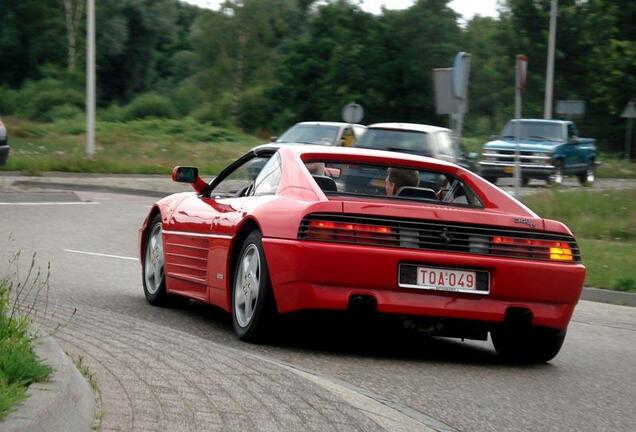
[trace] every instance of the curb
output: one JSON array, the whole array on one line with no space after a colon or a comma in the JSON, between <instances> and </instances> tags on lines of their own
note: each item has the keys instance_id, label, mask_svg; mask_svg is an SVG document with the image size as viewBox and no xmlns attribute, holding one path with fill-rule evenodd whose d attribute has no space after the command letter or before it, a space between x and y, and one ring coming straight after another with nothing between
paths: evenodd
<instances>
[{"instance_id":1,"label":"curb","mask_svg":"<svg viewBox=\"0 0 636 432\"><path fill-rule=\"evenodd\" d=\"M36 383L29 386L26 394L27 398L0 423L0 430L7 432L47 432L90 431L93 423L95 410L95 397L90 387L83 377L75 367L71 360L50 335L36 339L34 349L38 357L54 370L48 382Z\"/></svg>"},{"instance_id":2,"label":"curb","mask_svg":"<svg viewBox=\"0 0 636 432\"><path fill-rule=\"evenodd\" d=\"M582 292L581 299L591 301L636 307L636 293L632 293L585 287Z\"/></svg>"},{"instance_id":3,"label":"curb","mask_svg":"<svg viewBox=\"0 0 636 432\"><path fill-rule=\"evenodd\" d=\"M12 185L19 186L34 187L46 189L68 190L77 191L84 191L103 192L120 194L133 195L162 198L175 192L158 191L143 189L129 188L113 186L92 185L86 184L70 183L41 181L16 180Z\"/></svg>"}]
</instances>

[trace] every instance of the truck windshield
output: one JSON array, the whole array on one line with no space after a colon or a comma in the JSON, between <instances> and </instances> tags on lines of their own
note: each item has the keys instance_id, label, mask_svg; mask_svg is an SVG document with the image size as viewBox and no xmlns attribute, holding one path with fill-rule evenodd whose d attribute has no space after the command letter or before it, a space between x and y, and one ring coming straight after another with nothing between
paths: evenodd
<instances>
[{"instance_id":1,"label":"truck windshield","mask_svg":"<svg viewBox=\"0 0 636 432\"><path fill-rule=\"evenodd\" d=\"M563 129L561 124L552 122L538 122L534 121L530 122L521 121L520 126L520 139L534 141L554 141L563 142ZM516 121L512 120L506 125L501 135L502 138L514 138Z\"/></svg>"},{"instance_id":2,"label":"truck windshield","mask_svg":"<svg viewBox=\"0 0 636 432\"><path fill-rule=\"evenodd\" d=\"M369 128L356 143L355 147L383 150L395 151L419 155L430 156L430 152L428 134L423 132L386 129L375 129Z\"/></svg>"}]
</instances>

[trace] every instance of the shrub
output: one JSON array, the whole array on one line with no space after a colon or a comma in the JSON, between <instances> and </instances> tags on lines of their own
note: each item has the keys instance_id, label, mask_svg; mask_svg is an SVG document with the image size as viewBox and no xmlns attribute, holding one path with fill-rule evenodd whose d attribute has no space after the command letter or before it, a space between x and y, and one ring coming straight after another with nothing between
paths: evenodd
<instances>
[{"instance_id":1,"label":"shrub","mask_svg":"<svg viewBox=\"0 0 636 432\"><path fill-rule=\"evenodd\" d=\"M48 121L52 120L49 113L57 106L68 105L76 107L79 110L83 109L84 103L84 94L80 89L69 84L63 81L51 78L47 78L39 81L29 81L25 85L18 93L18 106L17 113L22 116L34 120L43 120Z\"/></svg>"},{"instance_id":2,"label":"shrub","mask_svg":"<svg viewBox=\"0 0 636 432\"><path fill-rule=\"evenodd\" d=\"M17 104L17 91L0 86L0 116L5 116L13 114L15 112Z\"/></svg>"},{"instance_id":3,"label":"shrub","mask_svg":"<svg viewBox=\"0 0 636 432\"><path fill-rule=\"evenodd\" d=\"M60 119L70 119L79 116L84 112L75 105L68 104L64 104L55 106L48 111L44 116L45 120L54 121Z\"/></svg>"},{"instance_id":4,"label":"shrub","mask_svg":"<svg viewBox=\"0 0 636 432\"><path fill-rule=\"evenodd\" d=\"M165 118L175 118L175 111L170 101L166 98L160 95L153 93L147 93L136 97L126 108L124 118L126 120L132 120L150 117Z\"/></svg>"},{"instance_id":5,"label":"shrub","mask_svg":"<svg viewBox=\"0 0 636 432\"><path fill-rule=\"evenodd\" d=\"M98 111L97 116L99 120L111 122L121 122L125 120L126 114L126 108L120 106L114 103L107 108Z\"/></svg>"}]
</instances>

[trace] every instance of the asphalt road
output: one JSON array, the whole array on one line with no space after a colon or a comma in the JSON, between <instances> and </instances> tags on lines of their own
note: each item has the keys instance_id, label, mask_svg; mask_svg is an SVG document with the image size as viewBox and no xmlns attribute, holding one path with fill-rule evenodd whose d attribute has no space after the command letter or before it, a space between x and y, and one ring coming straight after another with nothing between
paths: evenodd
<instances>
[{"instance_id":1,"label":"asphalt road","mask_svg":"<svg viewBox=\"0 0 636 432\"><path fill-rule=\"evenodd\" d=\"M359 323L343 316L296 317L288 320L284 334L269 345L248 345L235 340L228 316L214 308L190 302L168 309L150 307L143 297L137 253L137 229L154 199L103 193L0 194L0 274L15 278L16 262L8 259L20 251L19 278L25 279L33 252L37 252L36 262L44 271L51 262L50 290L40 292L36 320L50 330L69 353L82 356L98 378L103 412L102 430L408 430L517 431L633 431L636 424L636 309L581 301L560 355L549 364L537 366L511 366L500 363L489 342L467 342L411 336L373 322Z\"/></svg>"}]
</instances>

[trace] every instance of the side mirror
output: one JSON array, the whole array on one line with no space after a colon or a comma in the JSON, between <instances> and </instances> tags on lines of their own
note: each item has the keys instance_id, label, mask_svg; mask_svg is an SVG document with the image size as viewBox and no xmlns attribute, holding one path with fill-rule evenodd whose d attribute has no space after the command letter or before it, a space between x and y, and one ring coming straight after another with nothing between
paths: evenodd
<instances>
[{"instance_id":1,"label":"side mirror","mask_svg":"<svg viewBox=\"0 0 636 432\"><path fill-rule=\"evenodd\" d=\"M198 172L198 168L194 167L185 167L175 166L172 172L172 180L176 182L193 184L192 186L196 192L200 194L208 188L208 184L203 180L199 176Z\"/></svg>"},{"instance_id":2,"label":"side mirror","mask_svg":"<svg viewBox=\"0 0 636 432\"><path fill-rule=\"evenodd\" d=\"M275 142L279 137L277 136L270 136L270 142Z\"/></svg>"},{"instance_id":3,"label":"side mirror","mask_svg":"<svg viewBox=\"0 0 636 432\"><path fill-rule=\"evenodd\" d=\"M478 153L474 152L469 152L467 155L467 159L472 160L473 160L477 159L478 155Z\"/></svg>"},{"instance_id":4,"label":"side mirror","mask_svg":"<svg viewBox=\"0 0 636 432\"><path fill-rule=\"evenodd\" d=\"M490 135L489 137L489 141L493 141L499 139L499 136L497 135Z\"/></svg>"},{"instance_id":5,"label":"side mirror","mask_svg":"<svg viewBox=\"0 0 636 432\"><path fill-rule=\"evenodd\" d=\"M172 180L176 182L187 183L194 184L198 176L198 168L194 167L182 167L178 166L173 169L172 174Z\"/></svg>"}]
</instances>

